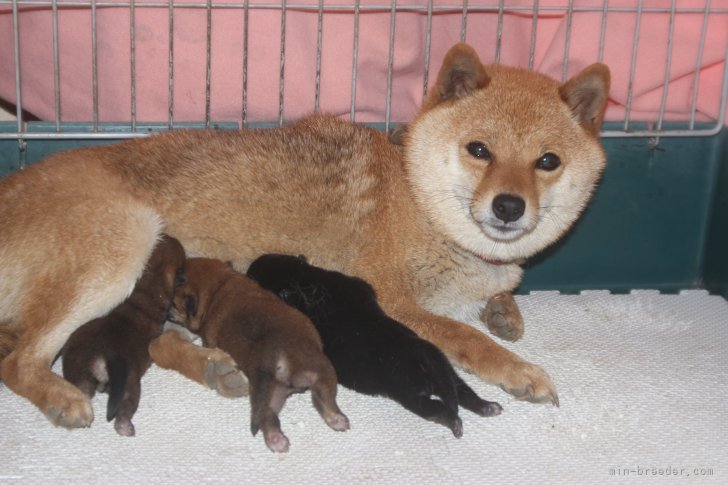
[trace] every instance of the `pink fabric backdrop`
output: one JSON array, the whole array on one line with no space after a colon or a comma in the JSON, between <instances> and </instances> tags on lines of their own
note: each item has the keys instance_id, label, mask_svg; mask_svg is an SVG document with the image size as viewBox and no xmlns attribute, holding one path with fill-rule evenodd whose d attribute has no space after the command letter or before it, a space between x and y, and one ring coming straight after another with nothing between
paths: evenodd
<instances>
[{"instance_id":1,"label":"pink fabric backdrop","mask_svg":"<svg viewBox=\"0 0 728 485\"><path fill-rule=\"evenodd\" d=\"M97 8L99 121L129 121L131 112L130 15L128 8ZM167 8L141 8L135 8L137 121L168 121L168 74L169 18ZM206 37L206 9L177 8L174 17L174 118L176 122L205 120ZM92 114L91 14L88 8L59 9L61 121L91 121ZM215 9L212 14L211 120L240 122L242 110L243 48L243 11L239 9ZM41 119L55 119L51 8L23 8L20 13L21 77L23 107ZM248 121L278 120L280 29L280 10L251 9L249 14ZM385 114L390 15L388 10L361 13L356 99L357 121L382 121ZM287 9L284 117L291 120L314 110L317 12ZM396 16L396 30L392 102L392 121L408 120L422 100L427 17L425 13L399 12ZM354 16L349 11L324 13L321 85L321 110L342 115L350 113ZM637 62L634 78L631 120L654 121L660 108L667 55L669 14L643 13ZM703 13L680 13L676 16L666 120L689 120ZM636 14L612 12L608 13L604 59L613 71L613 85L608 120L624 120ZM728 35L728 15L714 13L709 20L701 68L697 109L699 120L716 119L720 105L720 93ZM533 68L561 79L568 19L562 11L548 11L544 7L565 5L564 0L541 0ZM567 70L569 76L597 60L602 12L574 12ZM528 66L533 11L505 14L500 62L511 65ZM438 13L433 17L430 80L434 80L445 51L460 38L461 12ZM14 103L15 93L12 23L9 6L0 8L0 97ZM470 12L466 40L476 47L485 63L495 60L497 14ZM704 9L705 0L680 0L677 6ZM636 0L610 0L610 9L622 6L635 7ZM574 0L575 7L604 5L602 0ZM669 1L647 0L644 7L665 6ZM525 0L506 0L506 6L531 5ZM713 8L728 7L728 0L713 0ZM397 5L427 5L426 0L415 0ZM362 0L362 6L386 3L379 0ZM469 7L499 3L470 1ZM462 2L447 1L434 4L460 6ZM311 0L296 0L295 4L318 4ZM256 4L275 2L260 0Z\"/></svg>"}]
</instances>

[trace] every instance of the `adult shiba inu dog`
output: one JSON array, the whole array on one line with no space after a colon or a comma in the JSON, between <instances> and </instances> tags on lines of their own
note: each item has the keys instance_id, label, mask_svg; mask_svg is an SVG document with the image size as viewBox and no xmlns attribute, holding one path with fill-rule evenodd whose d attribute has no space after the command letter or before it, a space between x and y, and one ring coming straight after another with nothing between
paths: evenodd
<instances>
[{"instance_id":1,"label":"adult shiba inu dog","mask_svg":"<svg viewBox=\"0 0 728 485\"><path fill-rule=\"evenodd\" d=\"M108 312L130 294L161 231L180 240L189 256L204 256L230 261L242 272L260 253L306 254L312 264L362 278L374 286L384 311L439 347L454 362L521 399L558 404L556 389L545 371L502 347L464 320L481 317L494 334L515 340L522 332L522 319L510 292L522 279L519 262L557 241L580 215L606 162L598 137L609 89L609 70L596 63L562 84L542 75L508 67L483 66L471 47L459 43L448 52L426 104L403 133L403 148L391 144L384 133L318 115L278 129L235 132L196 131L174 132L108 146L81 149L59 154L0 181L0 313L1 335L18 334L17 342L3 337L14 349L1 361L1 377L8 388L30 400L58 426L87 427L94 417L87 396L49 370L50 362L76 327Z\"/></svg>"}]
</instances>

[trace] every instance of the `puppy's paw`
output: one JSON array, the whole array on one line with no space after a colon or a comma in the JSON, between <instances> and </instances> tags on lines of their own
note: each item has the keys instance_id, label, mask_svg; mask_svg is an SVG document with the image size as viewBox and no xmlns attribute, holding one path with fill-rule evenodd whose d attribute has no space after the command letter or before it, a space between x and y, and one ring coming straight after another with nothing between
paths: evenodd
<instances>
[{"instance_id":1,"label":"puppy's paw","mask_svg":"<svg viewBox=\"0 0 728 485\"><path fill-rule=\"evenodd\" d=\"M501 388L518 399L536 403L550 403L555 406L559 407L559 400L555 387L547 373L539 366L524 361L520 361L509 365L505 373Z\"/></svg>"},{"instance_id":2,"label":"puppy's paw","mask_svg":"<svg viewBox=\"0 0 728 485\"><path fill-rule=\"evenodd\" d=\"M289 441L285 435L279 430L273 430L266 433L264 433L264 437L266 445L271 451L281 453L289 451Z\"/></svg>"},{"instance_id":3,"label":"puppy's paw","mask_svg":"<svg viewBox=\"0 0 728 485\"><path fill-rule=\"evenodd\" d=\"M248 380L244 373L238 369L234 360L226 353L217 349L212 349L205 363L204 378L206 385L220 394L225 397L234 398L248 395L249 390L248 385Z\"/></svg>"},{"instance_id":4,"label":"puppy's paw","mask_svg":"<svg viewBox=\"0 0 728 485\"><path fill-rule=\"evenodd\" d=\"M481 313L481 320L486 323L491 333L507 341L516 341L524 334L524 323L519 309L513 297L510 293L502 293L491 298L485 308Z\"/></svg>"},{"instance_id":5,"label":"puppy's paw","mask_svg":"<svg viewBox=\"0 0 728 485\"><path fill-rule=\"evenodd\" d=\"M117 433L121 436L125 436L130 437L135 436L135 428L133 424L130 419L126 418L116 418L114 423L114 427Z\"/></svg>"},{"instance_id":6,"label":"puppy's paw","mask_svg":"<svg viewBox=\"0 0 728 485\"><path fill-rule=\"evenodd\" d=\"M487 402L482 407L479 414L484 417L489 417L496 416L501 414L503 410L502 406L496 402L489 402L485 401Z\"/></svg>"},{"instance_id":7,"label":"puppy's paw","mask_svg":"<svg viewBox=\"0 0 728 485\"><path fill-rule=\"evenodd\" d=\"M68 385L49 393L48 398L49 405L45 407L44 412L46 416L54 425L63 427L69 429L89 427L94 419L92 406L90 400L78 388Z\"/></svg>"},{"instance_id":8,"label":"puppy's paw","mask_svg":"<svg viewBox=\"0 0 728 485\"><path fill-rule=\"evenodd\" d=\"M334 413L326 417L325 421L330 428L336 431L345 431L350 429L350 424L348 418L343 414L338 413Z\"/></svg>"}]
</instances>

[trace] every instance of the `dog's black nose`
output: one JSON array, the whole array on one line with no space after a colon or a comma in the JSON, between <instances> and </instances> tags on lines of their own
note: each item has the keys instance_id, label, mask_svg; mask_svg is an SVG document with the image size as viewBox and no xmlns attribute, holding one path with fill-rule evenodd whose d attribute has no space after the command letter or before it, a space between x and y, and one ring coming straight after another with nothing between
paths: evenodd
<instances>
[{"instance_id":1,"label":"dog's black nose","mask_svg":"<svg viewBox=\"0 0 728 485\"><path fill-rule=\"evenodd\" d=\"M525 213L525 201L520 197L510 194L503 193L496 196L493 200L492 205L492 209L497 218L507 223L518 220Z\"/></svg>"}]
</instances>

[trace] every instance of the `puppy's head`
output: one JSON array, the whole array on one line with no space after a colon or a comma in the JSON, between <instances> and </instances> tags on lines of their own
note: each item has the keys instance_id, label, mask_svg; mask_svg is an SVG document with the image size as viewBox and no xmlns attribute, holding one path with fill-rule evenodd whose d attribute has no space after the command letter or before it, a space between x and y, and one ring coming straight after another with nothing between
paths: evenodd
<instances>
[{"instance_id":1,"label":"puppy's head","mask_svg":"<svg viewBox=\"0 0 728 485\"><path fill-rule=\"evenodd\" d=\"M148 300L152 300L154 306L167 312L171 304L175 288L185 281L186 254L179 241L171 237L163 235L155 247L146 265L145 269L133 292L139 296L143 296Z\"/></svg>"},{"instance_id":2,"label":"puppy's head","mask_svg":"<svg viewBox=\"0 0 728 485\"><path fill-rule=\"evenodd\" d=\"M565 233L584 208L605 165L605 157L598 138L606 104L610 80L609 69L600 63L589 66L563 85L539 73L499 66L483 66L474 50L465 44L458 44L449 51L440 70L437 83L420 113L407 128L404 139L408 163L408 174L419 202L443 232L462 246L484 258L508 261L528 257L552 243Z\"/></svg>"},{"instance_id":3,"label":"puppy's head","mask_svg":"<svg viewBox=\"0 0 728 485\"><path fill-rule=\"evenodd\" d=\"M274 293L287 303L308 315L320 315L332 310L334 306L341 305L346 308L353 309L371 308L372 303L376 304L376 295L374 289L363 280L309 264L303 255L298 257L276 254L269 254L258 257L248 268L247 275L254 280L263 288Z\"/></svg>"},{"instance_id":4,"label":"puppy's head","mask_svg":"<svg viewBox=\"0 0 728 485\"><path fill-rule=\"evenodd\" d=\"M263 288L276 294L287 303L302 310L305 305L305 300L302 296L302 292L296 290L300 289L302 281L310 280L310 276L307 276L311 268L304 256L294 256L278 254L267 254L259 257L251 263L246 273L248 277L254 280Z\"/></svg>"},{"instance_id":5,"label":"puppy's head","mask_svg":"<svg viewBox=\"0 0 728 485\"><path fill-rule=\"evenodd\" d=\"M198 332L204 320L206 310L215 293L227 278L232 270L228 265L218 260L203 258L189 258L186 265L186 280L175 289L173 303L169 313L169 320L184 326L194 332Z\"/></svg>"}]
</instances>

